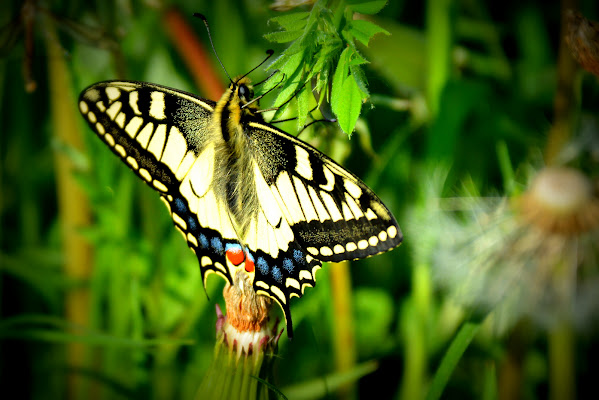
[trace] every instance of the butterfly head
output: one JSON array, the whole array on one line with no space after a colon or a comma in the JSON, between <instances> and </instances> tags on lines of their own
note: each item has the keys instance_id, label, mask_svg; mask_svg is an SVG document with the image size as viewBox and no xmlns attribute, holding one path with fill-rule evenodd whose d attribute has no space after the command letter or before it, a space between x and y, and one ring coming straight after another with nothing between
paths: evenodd
<instances>
[{"instance_id":1,"label":"butterfly head","mask_svg":"<svg viewBox=\"0 0 599 400\"><path fill-rule=\"evenodd\" d=\"M240 107L245 108L244 106L248 103L248 107L255 108L257 107L257 104L255 105L254 92L253 87L249 78L243 77L242 79L236 80L231 83L230 89L232 93L234 98L236 98Z\"/></svg>"}]
</instances>

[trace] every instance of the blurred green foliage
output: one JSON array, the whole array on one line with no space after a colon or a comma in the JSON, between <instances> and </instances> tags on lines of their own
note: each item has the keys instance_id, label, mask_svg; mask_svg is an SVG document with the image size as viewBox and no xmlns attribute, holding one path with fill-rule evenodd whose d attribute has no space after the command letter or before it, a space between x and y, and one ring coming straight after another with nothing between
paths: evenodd
<instances>
[{"instance_id":1,"label":"blurred green foliage","mask_svg":"<svg viewBox=\"0 0 599 400\"><path fill-rule=\"evenodd\" d=\"M215 303L222 304L222 279L210 277L205 294L196 259L174 228L157 195L125 168L79 119L86 151L78 152L57 142L51 128L48 57L44 44L44 19L51 19L58 28L65 60L70 69L74 96L93 82L119 78L151 82L197 93L190 74L165 32L164 15L169 6L179 9L208 49L205 26L191 15L199 11L208 17L217 52L231 76L243 74L261 62L268 47L282 54L285 45L266 41L279 28L266 22L283 14L270 10L268 1L104 1L88 2L47 0L35 10L33 32L12 18L21 14L22 1L4 2L1 15L0 114L0 385L6 393L20 393L19 398L65 398L67 372L83 377L78 398L191 399L211 360L214 342ZM395 215L403 231L406 243L390 253L352 263L354 333L358 362L349 380L365 374L353 393L354 397L405 398L425 394L444 353L465 317L432 283L430 264L443 233L422 225L437 196L455 196L467 181L479 195L496 195L510 189L505 181L506 159L519 174L518 166L539 161L552 120L561 11L558 2L464 1L391 2L369 20L391 34L372 37L367 47L355 42L355 52L369 62L362 66L372 100L362 105L355 135L350 140L332 124L315 124L301 136L338 160L371 185ZM304 381L307 393L323 394L313 383L323 382L327 394L327 377L336 376L332 351L335 331L327 266L317 273L317 286L292 304L296 338L290 343L283 334L275 374L277 387L301 394ZM499 372L508 351L524 341L529 345L520 350L523 398L546 398L549 386L547 344L532 330L526 339L496 336L485 330L460 357L443 398L496 398ZM93 223L79 230L93 248L93 275L81 281L65 277L53 158L58 151L77 164L76 178L90 200ZM593 387L595 372L592 360L598 351L596 327L578 338L576 381L579 393ZM74 326L64 318L64 294L75 286L89 290L88 326ZM595 122L599 103L598 78L579 73L578 112L590 111ZM24 91L23 60L28 58L24 38L31 33L36 54L29 57L37 89L32 94ZM72 342L83 344L87 351L84 365L68 365L64 349ZM599 8L595 1L581 1L582 10L589 18L599 20ZM438 192L429 191L434 172L444 177ZM253 81L263 80L268 73L260 69L252 74ZM296 133L295 121L279 126ZM216 72L227 82L225 74L214 62ZM262 104L268 104L278 95L274 91ZM377 359L377 370L363 363ZM72 104L72 112L79 118L78 104ZM284 117L293 117L293 107Z\"/></svg>"}]
</instances>

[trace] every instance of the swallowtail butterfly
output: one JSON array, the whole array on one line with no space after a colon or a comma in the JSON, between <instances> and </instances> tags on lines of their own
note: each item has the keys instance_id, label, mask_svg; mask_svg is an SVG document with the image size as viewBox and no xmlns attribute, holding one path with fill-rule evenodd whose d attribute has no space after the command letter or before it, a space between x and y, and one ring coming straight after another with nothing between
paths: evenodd
<instances>
[{"instance_id":1,"label":"swallowtail butterfly","mask_svg":"<svg viewBox=\"0 0 599 400\"><path fill-rule=\"evenodd\" d=\"M280 304L285 314L288 334L292 338L292 324L289 305L292 296L302 297L305 288L315 286L315 274L322 262L360 259L390 250L401 243L402 235L395 218L377 196L356 176L308 144L265 122L252 99L253 91L248 78L234 79L218 102L204 99L189 93L150 83L126 81L110 81L93 84L82 92L79 99L79 109L91 128L120 159L161 196L175 224L197 257L204 285L210 272L220 275L231 284L235 283L237 274L247 274L256 292L270 297Z\"/></svg>"}]
</instances>

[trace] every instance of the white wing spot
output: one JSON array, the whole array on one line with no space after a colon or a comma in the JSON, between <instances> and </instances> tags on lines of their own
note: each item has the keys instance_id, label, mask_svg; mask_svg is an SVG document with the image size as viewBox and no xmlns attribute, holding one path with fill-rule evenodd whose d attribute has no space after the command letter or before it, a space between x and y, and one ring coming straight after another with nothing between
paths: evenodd
<instances>
[{"instance_id":1,"label":"white wing spot","mask_svg":"<svg viewBox=\"0 0 599 400\"><path fill-rule=\"evenodd\" d=\"M348 179L344 179L344 183L345 189L349 192L352 197L356 198L356 199L360 197L362 193L362 189L355 183L352 181Z\"/></svg>"},{"instance_id":2,"label":"white wing spot","mask_svg":"<svg viewBox=\"0 0 599 400\"><path fill-rule=\"evenodd\" d=\"M118 102L114 102L106 111L106 113L110 118L111 120L115 120L116 116L120 111L122 106L122 104L120 101L116 101Z\"/></svg>"},{"instance_id":3,"label":"white wing spot","mask_svg":"<svg viewBox=\"0 0 599 400\"><path fill-rule=\"evenodd\" d=\"M310 272L306 270L302 269L301 271L300 269L299 276L300 280L313 280L313 278Z\"/></svg>"},{"instance_id":4,"label":"white wing spot","mask_svg":"<svg viewBox=\"0 0 599 400\"><path fill-rule=\"evenodd\" d=\"M333 252L336 254L340 254L345 252L345 248L341 245L340 244L336 244L333 249Z\"/></svg>"},{"instance_id":5,"label":"white wing spot","mask_svg":"<svg viewBox=\"0 0 599 400\"><path fill-rule=\"evenodd\" d=\"M125 130L127 133L131 138L135 138L136 135L143 122L143 118L136 116L134 116L129 122L125 128Z\"/></svg>"},{"instance_id":6,"label":"white wing spot","mask_svg":"<svg viewBox=\"0 0 599 400\"><path fill-rule=\"evenodd\" d=\"M115 143L114 137L110 134L106 133L108 134L105 134L104 138L109 145L110 147L114 147Z\"/></svg>"},{"instance_id":7,"label":"white wing spot","mask_svg":"<svg viewBox=\"0 0 599 400\"><path fill-rule=\"evenodd\" d=\"M192 244L196 247L198 247L198 243L196 238L190 233L188 233L187 236L187 241Z\"/></svg>"},{"instance_id":8,"label":"white wing spot","mask_svg":"<svg viewBox=\"0 0 599 400\"><path fill-rule=\"evenodd\" d=\"M308 247L306 250L313 255L316 256L320 253L319 252L316 248L312 247Z\"/></svg>"},{"instance_id":9,"label":"white wing spot","mask_svg":"<svg viewBox=\"0 0 599 400\"><path fill-rule=\"evenodd\" d=\"M343 219L343 217L340 212L336 205L334 200L330 194L326 192L322 191L321 192L321 198L322 198L327 209L330 215L332 220L335 222Z\"/></svg>"},{"instance_id":10,"label":"white wing spot","mask_svg":"<svg viewBox=\"0 0 599 400\"><path fill-rule=\"evenodd\" d=\"M321 254L328 257L333 255L333 251L327 246L322 246L320 250L320 254Z\"/></svg>"},{"instance_id":11,"label":"white wing spot","mask_svg":"<svg viewBox=\"0 0 599 400\"><path fill-rule=\"evenodd\" d=\"M174 174L176 172L183 158L187 152L187 143L185 139L177 127L172 126L169 133L163 155L161 161L165 163L171 170Z\"/></svg>"},{"instance_id":12,"label":"white wing spot","mask_svg":"<svg viewBox=\"0 0 599 400\"><path fill-rule=\"evenodd\" d=\"M125 113L121 112L116 116L115 121L115 123L122 129L123 129L125 125L126 117Z\"/></svg>"},{"instance_id":13,"label":"white wing spot","mask_svg":"<svg viewBox=\"0 0 599 400\"><path fill-rule=\"evenodd\" d=\"M165 96L164 92L157 91L153 91L151 94L150 110L149 111L150 116L158 120L162 120L166 118L166 115L164 114L165 108Z\"/></svg>"},{"instance_id":14,"label":"white wing spot","mask_svg":"<svg viewBox=\"0 0 599 400\"><path fill-rule=\"evenodd\" d=\"M256 286L257 286L261 287L265 289L269 289L269 288L268 284L262 281L258 280L257 282L256 280Z\"/></svg>"},{"instance_id":15,"label":"white wing spot","mask_svg":"<svg viewBox=\"0 0 599 400\"><path fill-rule=\"evenodd\" d=\"M211 258L207 256L203 256L200 262L202 267L205 267L213 264L212 260Z\"/></svg>"},{"instance_id":16,"label":"white wing spot","mask_svg":"<svg viewBox=\"0 0 599 400\"><path fill-rule=\"evenodd\" d=\"M114 147L118 154L123 158L124 158L128 155L127 154L123 146L119 144L116 144Z\"/></svg>"},{"instance_id":17,"label":"white wing spot","mask_svg":"<svg viewBox=\"0 0 599 400\"><path fill-rule=\"evenodd\" d=\"M155 156L157 160L161 159L164 150L166 139L166 124L159 124L156 129L148 146L147 150Z\"/></svg>"},{"instance_id":18,"label":"white wing spot","mask_svg":"<svg viewBox=\"0 0 599 400\"><path fill-rule=\"evenodd\" d=\"M83 114L87 114L89 110L89 107L85 101L80 101L79 104L80 112Z\"/></svg>"},{"instance_id":19,"label":"white wing spot","mask_svg":"<svg viewBox=\"0 0 599 400\"><path fill-rule=\"evenodd\" d=\"M381 241L386 241L388 237L387 232L385 231L381 231L378 236Z\"/></svg>"},{"instance_id":20,"label":"white wing spot","mask_svg":"<svg viewBox=\"0 0 599 400\"><path fill-rule=\"evenodd\" d=\"M186 222L176 213L173 212L171 215L176 225L177 225L183 229L186 230L188 229L187 226Z\"/></svg>"},{"instance_id":21,"label":"white wing spot","mask_svg":"<svg viewBox=\"0 0 599 400\"><path fill-rule=\"evenodd\" d=\"M351 220L355 218L348 206L346 202L342 202L342 208L343 216L345 220Z\"/></svg>"},{"instance_id":22,"label":"white wing spot","mask_svg":"<svg viewBox=\"0 0 599 400\"><path fill-rule=\"evenodd\" d=\"M304 184L298 177L294 176L293 178L295 189L297 195L303 212L307 223L308 222L319 219L316 210L315 210L309 195Z\"/></svg>"},{"instance_id":23,"label":"white wing spot","mask_svg":"<svg viewBox=\"0 0 599 400\"><path fill-rule=\"evenodd\" d=\"M271 291L278 299L282 304L286 304L286 299L284 294L281 289L280 290L277 286L271 285L270 289Z\"/></svg>"},{"instance_id":24,"label":"white wing spot","mask_svg":"<svg viewBox=\"0 0 599 400\"><path fill-rule=\"evenodd\" d=\"M98 101L97 103L96 101L96 106L101 112L105 112L106 111L106 107L103 102L104 101Z\"/></svg>"},{"instance_id":25,"label":"white wing spot","mask_svg":"<svg viewBox=\"0 0 599 400\"><path fill-rule=\"evenodd\" d=\"M305 149L301 147L296 145L295 147L296 151L296 171L299 175L308 180L313 180L313 172L312 167L309 160L309 153Z\"/></svg>"},{"instance_id":26,"label":"white wing spot","mask_svg":"<svg viewBox=\"0 0 599 400\"><path fill-rule=\"evenodd\" d=\"M365 215L369 221L370 220L376 219L378 218L376 214L373 212L371 208L368 208L365 214Z\"/></svg>"},{"instance_id":27,"label":"white wing spot","mask_svg":"<svg viewBox=\"0 0 599 400\"><path fill-rule=\"evenodd\" d=\"M130 93L129 98L129 105L136 115L142 115L138 107L139 92L138 91L134 91Z\"/></svg>"},{"instance_id":28,"label":"white wing spot","mask_svg":"<svg viewBox=\"0 0 599 400\"><path fill-rule=\"evenodd\" d=\"M371 236L368 240L369 245L373 247L377 246L379 240L378 239L376 236Z\"/></svg>"},{"instance_id":29,"label":"white wing spot","mask_svg":"<svg viewBox=\"0 0 599 400\"><path fill-rule=\"evenodd\" d=\"M291 181L287 172L283 170L279 175L276 181L276 185L278 190L281 197L285 196L283 200L291 218L294 224L304 220L304 215L301 208L294 190L293 185Z\"/></svg>"},{"instance_id":30,"label":"white wing spot","mask_svg":"<svg viewBox=\"0 0 599 400\"><path fill-rule=\"evenodd\" d=\"M398 232L396 227L392 225L387 229L387 232L390 238L395 238Z\"/></svg>"},{"instance_id":31,"label":"white wing spot","mask_svg":"<svg viewBox=\"0 0 599 400\"><path fill-rule=\"evenodd\" d=\"M140 168L139 170L139 174L148 182L149 182L153 179L152 178L149 172L144 168Z\"/></svg>"},{"instance_id":32,"label":"white wing spot","mask_svg":"<svg viewBox=\"0 0 599 400\"><path fill-rule=\"evenodd\" d=\"M100 135L104 135L105 133L105 129L99 122L95 124L96 130Z\"/></svg>"},{"instance_id":33,"label":"white wing spot","mask_svg":"<svg viewBox=\"0 0 599 400\"><path fill-rule=\"evenodd\" d=\"M323 170L325 178L326 178L327 182L325 185L320 185L320 187L324 190L328 191L332 191L334 187L335 180L335 176L331 171L330 169L325 166L323 166Z\"/></svg>"},{"instance_id":34,"label":"white wing spot","mask_svg":"<svg viewBox=\"0 0 599 400\"><path fill-rule=\"evenodd\" d=\"M227 272L226 268L221 264L223 263L217 262L215 264L214 262L215 267L221 270L225 273Z\"/></svg>"},{"instance_id":35,"label":"white wing spot","mask_svg":"<svg viewBox=\"0 0 599 400\"><path fill-rule=\"evenodd\" d=\"M126 159L127 163L135 170L137 170L139 167L138 163L136 159L130 156L129 155Z\"/></svg>"},{"instance_id":36,"label":"white wing spot","mask_svg":"<svg viewBox=\"0 0 599 400\"><path fill-rule=\"evenodd\" d=\"M109 86L105 88L105 90L106 94L109 99L109 100L113 101L118 99L120 97L121 93L121 92L118 88Z\"/></svg>"},{"instance_id":37,"label":"white wing spot","mask_svg":"<svg viewBox=\"0 0 599 400\"><path fill-rule=\"evenodd\" d=\"M368 246L368 242L365 240L360 240L357 245L359 249L363 250L367 248Z\"/></svg>"},{"instance_id":38,"label":"white wing spot","mask_svg":"<svg viewBox=\"0 0 599 400\"><path fill-rule=\"evenodd\" d=\"M293 287L299 290L300 290L300 286L299 282L295 279L288 277L286 280L286 287Z\"/></svg>"},{"instance_id":39,"label":"white wing spot","mask_svg":"<svg viewBox=\"0 0 599 400\"><path fill-rule=\"evenodd\" d=\"M149 122L144 126L139 134L136 138L136 139L141 146L142 148L146 149L153 132L154 126L152 122Z\"/></svg>"},{"instance_id":40,"label":"white wing spot","mask_svg":"<svg viewBox=\"0 0 599 400\"><path fill-rule=\"evenodd\" d=\"M308 189L311 199L312 197L312 202L316 209L320 222L324 222L326 220L330 219L328 214L323 204L319 198L318 195L313 187L309 186Z\"/></svg>"},{"instance_id":41,"label":"white wing spot","mask_svg":"<svg viewBox=\"0 0 599 400\"><path fill-rule=\"evenodd\" d=\"M153 180L153 186L157 189L162 192L167 192L168 190L168 188L161 182L157 180Z\"/></svg>"},{"instance_id":42,"label":"white wing spot","mask_svg":"<svg viewBox=\"0 0 599 400\"><path fill-rule=\"evenodd\" d=\"M345 247L348 252L352 252L356 250L357 248L356 244L353 242L348 242Z\"/></svg>"}]
</instances>

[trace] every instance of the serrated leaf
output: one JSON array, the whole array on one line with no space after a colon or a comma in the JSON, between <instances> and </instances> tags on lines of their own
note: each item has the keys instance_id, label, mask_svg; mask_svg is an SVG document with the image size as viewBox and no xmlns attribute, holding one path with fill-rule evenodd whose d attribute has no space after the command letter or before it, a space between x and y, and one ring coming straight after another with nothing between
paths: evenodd
<instances>
[{"instance_id":1,"label":"serrated leaf","mask_svg":"<svg viewBox=\"0 0 599 400\"><path fill-rule=\"evenodd\" d=\"M333 112L336 116L340 127L346 134L351 135L361 111L362 99L361 91L353 77L349 75L349 60L353 50L349 46L342 52L333 79L333 84L331 96L331 104Z\"/></svg>"},{"instance_id":2,"label":"serrated leaf","mask_svg":"<svg viewBox=\"0 0 599 400\"><path fill-rule=\"evenodd\" d=\"M337 107L337 102L339 102L341 98L343 90L343 84L347 77L349 69L349 54L350 48L346 47L341 54L337 65L335 71L333 78L332 88L331 95L331 104L334 111Z\"/></svg>"},{"instance_id":3,"label":"serrated leaf","mask_svg":"<svg viewBox=\"0 0 599 400\"><path fill-rule=\"evenodd\" d=\"M298 105L298 120L297 118L298 129L305 125L309 111L309 104L311 95L311 91L309 85L305 85L303 89L300 92L297 97Z\"/></svg>"},{"instance_id":4,"label":"serrated leaf","mask_svg":"<svg viewBox=\"0 0 599 400\"><path fill-rule=\"evenodd\" d=\"M370 0L366 1L362 0L347 0L347 7L351 9L352 11L357 12L363 14L375 14L379 12L387 4L387 0Z\"/></svg>"},{"instance_id":5,"label":"serrated leaf","mask_svg":"<svg viewBox=\"0 0 599 400\"><path fill-rule=\"evenodd\" d=\"M304 30L295 30L291 31L283 31L271 32L264 35L264 38L272 42L279 43L285 43L290 42L297 39L302 36Z\"/></svg>"},{"instance_id":6,"label":"serrated leaf","mask_svg":"<svg viewBox=\"0 0 599 400\"><path fill-rule=\"evenodd\" d=\"M350 72L358 87L363 94L362 98L365 99L369 97L369 92L367 86L367 81L363 71L359 66L355 65L349 65Z\"/></svg>"},{"instance_id":7,"label":"serrated leaf","mask_svg":"<svg viewBox=\"0 0 599 400\"><path fill-rule=\"evenodd\" d=\"M384 34L389 35L390 33L381 27L369 21L365 20L352 20L350 24L349 31L354 37L367 47L370 40L375 34L380 33Z\"/></svg>"},{"instance_id":8,"label":"serrated leaf","mask_svg":"<svg viewBox=\"0 0 599 400\"><path fill-rule=\"evenodd\" d=\"M303 60L304 52L302 51L290 54L286 51L278 58L274 62L268 66L267 70L272 69L278 69L282 72L289 76L294 72Z\"/></svg>"},{"instance_id":9,"label":"serrated leaf","mask_svg":"<svg viewBox=\"0 0 599 400\"><path fill-rule=\"evenodd\" d=\"M279 16L271 18L268 23L273 22L278 24L285 29L290 31L303 29L306 25L307 19L310 13L308 12L296 12L298 13L293 13Z\"/></svg>"},{"instance_id":10,"label":"serrated leaf","mask_svg":"<svg viewBox=\"0 0 599 400\"><path fill-rule=\"evenodd\" d=\"M339 125L344 132L349 136L353 131L361 110L362 102L361 92L354 79L346 79L343 83L339 99L333 104L333 111L337 117Z\"/></svg>"}]
</instances>

